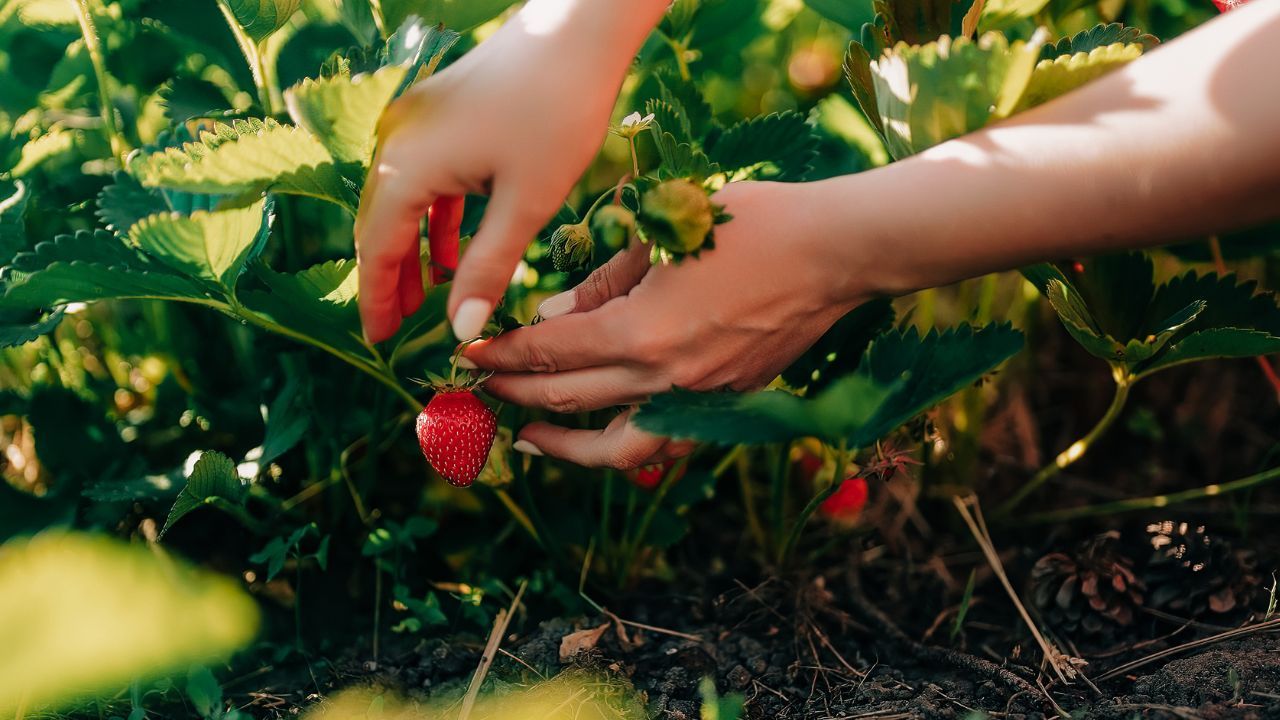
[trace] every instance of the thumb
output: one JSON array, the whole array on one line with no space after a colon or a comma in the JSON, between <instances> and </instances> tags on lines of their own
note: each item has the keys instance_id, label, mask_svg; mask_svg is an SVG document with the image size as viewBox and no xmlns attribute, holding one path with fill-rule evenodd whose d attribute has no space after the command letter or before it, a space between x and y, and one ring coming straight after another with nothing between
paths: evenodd
<instances>
[{"instance_id":1,"label":"thumb","mask_svg":"<svg viewBox=\"0 0 1280 720\"><path fill-rule=\"evenodd\" d=\"M460 261L454 277L448 303L448 310L455 336L461 340L469 340L479 335L505 291L515 270L532 238L551 217L552 212L530 206L525 192L509 181L495 186L478 231Z\"/></svg>"},{"instance_id":2,"label":"thumb","mask_svg":"<svg viewBox=\"0 0 1280 720\"><path fill-rule=\"evenodd\" d=\"M641 281L650 268L649 248L632 238L629 245L591 273L577 286L546 299L538 306L538 313L544 320L574 312L588 312L598 308L614 298L625 295Z\"/></svg>"}]
</instances>

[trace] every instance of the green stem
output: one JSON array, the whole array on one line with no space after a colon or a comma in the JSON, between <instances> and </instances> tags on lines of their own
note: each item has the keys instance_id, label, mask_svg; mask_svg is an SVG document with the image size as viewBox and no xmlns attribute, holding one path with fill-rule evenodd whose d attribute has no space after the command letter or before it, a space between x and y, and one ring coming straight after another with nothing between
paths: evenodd
<instances>
[{"instance_id":1,"label":"green stem","mask_svg":"<svg viewBox=\"0 0 1280 720\"><path fill-rule=\"evenodd\" d=\"M737 445L724 455L711 472L713 478L718 479L730 468L746 449L747 445Z\"/></svg>"},{"instance_id":2,"label":"green stem","mask_svg":"<svg viewBox=\"0 0 1280 720\"><path fill-rule=\"evenodd\" d=\"M633 177L639 177L638 158L635 143L635 137L633 136L628 137L628 141L633 169Z\"/></svg>"},{"instance_id":3,"label":"green stem","mask_svg":"<svg viewBox=\"0 0 1280 720\"><path fill-rule=\"evenodd\" d=\"M1110 405L1104 415L1090 431L1059 454L1054 461L1040 470L1010 498L996 510L992 518L999 519L1007 517L1027 498L1049 480L1056 476L1064 469L1083 457L1097 440L1116 422L1125 406L1134 379L1122 366L1114 366L1113 371L1115 382L1115 391Z\"/></svg>"},{"instance_id":4,"label":"green stem","mask_svg":"<svg viewBox=\"0 0 1280 720\"><path fill-rule=\"evenodd\" d=\"M657 512L666 496L683 474L691 456L686 456L681 458L668 469L661 483L655 491L634 536L628 544L620 580L624 583L631 575L635 561L644 542Z\"/></svg>"},{"instance_id":5,"label":"green stem","mask_svg":"<svg viewBox=\"0 0 1280 720\"><path fill-rule=\"evenodd\" d=\"M131 151L116 123L115 113L109 90L109 78L107 73L99 35L95 26L88 0L69 0L77 16L86 50L90 58L96 79L104 128L108 136L113 156L118 160L122 160Z\"/></svg>"},{"instance_id":6,"label":"green stem","mask_svg":"<svg viewBox=\"0 0 1280 720\"><path fill-rule=\"evenodd\" d=\"M1153 509L1160 509L1182 503L1229 494L1253 488L1280 479L1280 466L1266 471L1222 484L1213 484L1174 493L1122 500L1030 515L1023 518L1022 522L1033 523L1051 523L1090 517Z\"/></svg>"},{"instance_id":7,"label":"green stem","mask_svg":"<svg viewBox=\"0 0 1280 720\"><path fill-rule=\"evenodd\" d=\"M275 112L273 98L268 81L268 73L261 49L244 30L225 0L217 0L218 5L232 33L248 64L261 106L268 115L274 116Z\"/></svg>"},{"instance_id":8,"label":"green stem","mask_svg":"<svg viewBox=\"0 0 1280 720\"><path fill-rule=\"evenodd\" d=\"M686 54L688 50L686 42L678 41L668 36L664 33L659 34L672 51L677 64L681 79L685 82L691 81L691 72L686 58Z\"/></svg>"},{"instance_id":9,"label":"green stem","mask_svg":"<svg viewBox=\"0 0 1280 720\"><path fill-rule=\"evenodd\" d=\"M789 561L793 553L801 535L809 519L821 504L838 490L845 480L845 471L849 463L851 454L846 440L842 439L837 447L835 473L831 484L825 489L814 496L803 509L793 525L790 533L778 556L778 565L783 565Z\"/></svg>"},{"instance_id":10,"label":"green stem","mask_svg":"<svg viewBox=\"0 0 1280 720\"><path fill-rule=\"evenodd\" d=\"M783 536L785 525L785 509L786 491L785 482L789 470L790 456L790 443L780 448L776 446L770 446L770 494L771 536L775 548Z\"/></svg>"}]
</instances>

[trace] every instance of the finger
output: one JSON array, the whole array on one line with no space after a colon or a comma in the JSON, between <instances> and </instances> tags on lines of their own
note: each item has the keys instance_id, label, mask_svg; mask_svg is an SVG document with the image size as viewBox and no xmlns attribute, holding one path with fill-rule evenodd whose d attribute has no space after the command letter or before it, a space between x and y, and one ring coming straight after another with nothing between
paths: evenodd
<instances>
[{"instance_id":1,"label":"finger","mask_svg":"<svg viewBox=\"0 0 1280 720\"><path fill-rule=\"evenodd\" d=\"M552 212L530 207L527 197L530 192L509 181L496 185L476 235L459 263L450 294L448 308L455 335L461 340L470 340L478 335L504 293L514 271L531 239L550 218Z\"/></svg>"},{"instance_id":2,"label":"finger","mask_svg":"<svg viewBox=\"0 0 1280 720\"><path fill-rule=\"evenodd\" d=\"M365 187L356 219L355 234L360 289L358 301L360 315L366 336L372 342L379 342L392 336L401 323L401 300L399 285L406 256L418 255L420 219L433 198L419 189L406 187L401 173L394 165L381 159L376 160Z\"/></svg>"},{"instance_id":3,"label":"finger","mask_svg":"<svg viewBox=\"0 0 1280 720\"><path fill-rule=\"evenodd\" d=\"M488 379L485 384L486 391L500 399L527 407L536 407L563 414L569 414L634 403L645 399L655 392L661 391L665 386L655 385L650 374L634 369L610 366L547 374L497 374Z\"/></svg>"},{"instance_id":4,"label":"finger","mask_svg":"<svg viewBox=\"0 0 1280 720\"><path fill-rule=\"evenodd\" d=\"M400 303L400 313L402 317L408 317L418 310L425 298L422 269L421 256L417 253L411 253L404 258L400 273L398 290Z\"/></svg>"},{"instance_id":5,"label":"finger","mask_svg":"<svg viewBox=\"0 0 1280 720\"><path fill-rule=\"evenodd\" d=\"M520 440L527 444L522 450L530 452L527 445L531 445L540 453L588 467L606 467L627 470L649 463L666 445L668 439L641 431L629 422L632 410L620 414L602 430L581 430L569 429L542 422L533 423L523 428L519 434Z\"/></svg>"},{"instance_id":6,"label":"finger","mask_svg":"<svg viewBox=\"0 0 1280 720\"><path fill-rule=\"evenodd\" d=\"M633 242L629 247L617 253L606 263L592 272L587 278L576 287L553 296L539 305L538 312L542 318L548 319L573 312L588 312L597 308L614 298L626 294L641 281L649 269L649 248Z\"/></svg>"},{"instance_id":7,"label":"finger","mask_svg":"<svg viewBox=\"0 0 1280 720\"><path fill-rule=\"evenodd\" d=\"M628 350L633 344L628 332L624 306L612 304L588 313L573 313L504 333L496 337L471 344L464 351L463 358L478 368L500 372L552 373L613 364L630 364L633 359Z\"/></svg>"},{"instance_id":8,"label":"finger","mask_svg":"<svg viewBox=\"0 0 1280 720\"><path fill-rule=\"evenodd\" d=\"M454 274L458 265L460 232L465 206L465 196L459 195L439 196L428 212L428 238L430 250L431 280L434 286L448 281Z\"/></svg>"}]
</instances>

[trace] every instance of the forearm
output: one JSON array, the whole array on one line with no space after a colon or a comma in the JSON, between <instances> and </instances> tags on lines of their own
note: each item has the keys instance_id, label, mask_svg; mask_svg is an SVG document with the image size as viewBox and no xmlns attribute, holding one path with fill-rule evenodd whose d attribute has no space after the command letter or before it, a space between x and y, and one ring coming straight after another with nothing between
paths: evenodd
<instances>
[{"instance_id":1,"label":"forearm","mask_svg":"<svg viewBox=\"0 0 1280 720\"><path fill-rule=\"evenodd\" d=\"M666 11L671 0L529 0L513 19L511 26L533 37L543 37L582 64L595 67L609 76L621 77L629 66L635 54Z\"/></svg>"},{"instance_id":2,"label":"forearm","mask_svg":"<svg viewBox=\"0 0 1280 720\"><path fill-rule=\"evenodd\" d=\"M883 169L812 184L811 195L828 229L813 228L850 255L849 267L872 268L875 278L849 278L855 284L875 283L872 292L899 294L1047 259L1107 252L1192 238L1280 216L1280 79L1280 47L1269 39L1280 27L1280 2L1259 1L1226 15L1070 95Z\"/></svg>"}]
</instances>

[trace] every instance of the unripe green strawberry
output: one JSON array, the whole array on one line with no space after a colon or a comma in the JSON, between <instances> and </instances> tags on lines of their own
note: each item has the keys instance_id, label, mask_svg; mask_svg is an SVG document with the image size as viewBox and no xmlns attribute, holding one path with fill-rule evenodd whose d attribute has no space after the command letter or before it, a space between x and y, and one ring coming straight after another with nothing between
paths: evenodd
<instances>
[{"instance_id":1,"label":"unripe green strawberry","mask_svg":"<svg viewBox=\"0 0 1280 720\"><path fill-rule=\"evenodd\" d=\"M622 205L610 204L598 209L592 218L591 223L592 232L604 245L612 250L619 250L624 247L635 230L636 220L634 213Z\"/></svg>"},{"instance_id":2,"label":"unripe green strawberry","mask_svg":"<svg viewBox=\"0 0 1280 720\"><path fill-rule=\"evenodd\" d=\"M663 182L649 189L642 195L637 220L647 240L676 256L696 253L708 244L718 213L704 188L691 180L682 178Z\"/></svg>"},{"instance_id":3,"label":"unripe green strawberry","mask_svg":"<svg viewBox=\"0 0 1280 720\"><path fill-rule=\"evenodd\" d=\"M497 430L496 418L491 409L468 388L445 388L438 391L417 418L416 429L421 449L429 464L451 484L458 487L469 487L485 467Z\"/></svg>"},{"instance_id":4,"label":"unripe green strawberry","mask_svg":"<svg viewBox=\"0 0 1280 720\"><path fill-rule=\"evenodd\" d=\"M552 265L557 271L566 272L584 266L590 262L594 251L594 239L585 221L580 223L562 225L554 231L550 239L550 250Z\"/></svg>"}]
</instances>

